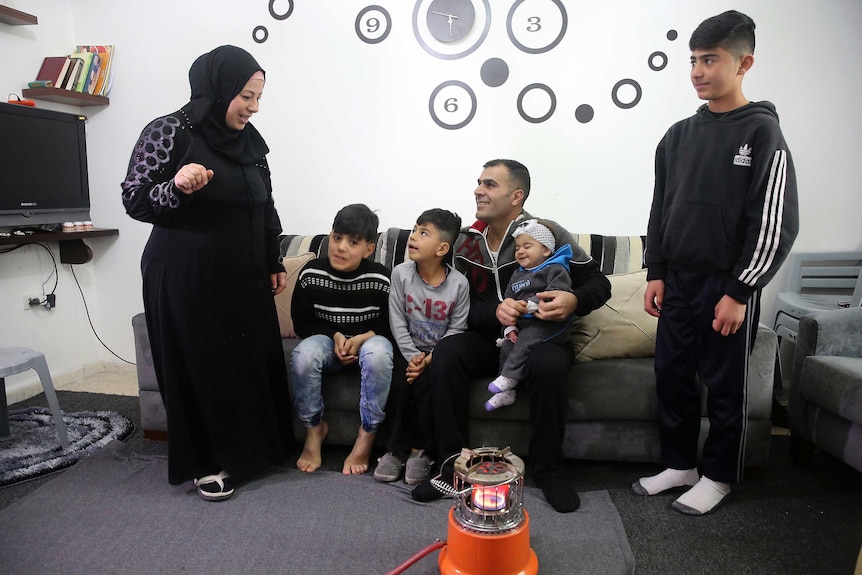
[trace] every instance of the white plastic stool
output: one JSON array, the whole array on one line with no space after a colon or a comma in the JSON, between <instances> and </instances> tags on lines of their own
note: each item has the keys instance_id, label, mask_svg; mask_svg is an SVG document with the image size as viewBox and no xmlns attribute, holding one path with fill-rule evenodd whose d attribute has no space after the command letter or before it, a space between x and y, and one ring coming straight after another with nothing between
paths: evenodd
<instances>
[{"instance_id":1,"label":"white plastic stool","mask_svg":"<svg viewBox=\"0 0 862 575\"><path fill-rule=\"evenodd\" d=\"M0 386L3 396L2 409L0 409L0 436L9 436L8 414L5 390L5 377L33 369L38 373L45 393L54 418L56 433L63 448L69 447L69 442L66 427L63 421L62 414L44 354L28 348L0 348Z\"/></svg>"}]
</instances>

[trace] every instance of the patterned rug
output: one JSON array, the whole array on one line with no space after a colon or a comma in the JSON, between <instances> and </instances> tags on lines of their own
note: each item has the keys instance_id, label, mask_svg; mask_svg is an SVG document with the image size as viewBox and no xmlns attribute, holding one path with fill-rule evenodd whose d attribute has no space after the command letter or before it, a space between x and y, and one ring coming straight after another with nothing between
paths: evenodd
<instances>
[{"instance_id":1,"label":"patterned rug","mask_svg":"<svg viewBox=\"0 0 862 575\"><path fill-rule=\"evenodd\" d=\"M54 422L50 409L43 407L30 407L9 411L10 436L0 438L0 487L36 478L65 469L114 440L123 440L129 437L134 430L134 425L129 419L117 413L108 411L65 413L63 418L66 425L70 447L63 449L55 432Z\"/></svg>"}]
</instances>

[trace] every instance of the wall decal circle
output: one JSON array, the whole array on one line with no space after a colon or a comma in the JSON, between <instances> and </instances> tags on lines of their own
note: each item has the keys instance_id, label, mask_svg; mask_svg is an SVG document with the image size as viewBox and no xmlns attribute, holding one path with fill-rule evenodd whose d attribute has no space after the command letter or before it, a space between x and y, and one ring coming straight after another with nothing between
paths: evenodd
<instances>
[{"instance_id":1,"label":"wall decal circle","mask_svg":"<svg viewBox=\"0 0 862 575\"><path fill-rule=\"evenodd\" d=\"M477 101L475 93L466 83L456 80L449 80L438 85L433 91L429 99L429 111L432 118L437 125L445 129L452 130L460 129L470 123L476 114L477 106ZM443 112L454 115L453 121L447 121L438 114L438 108ZM470 106L466 113L463 110L463 105L460 100L464 95L469 100Z\"/></svg>"},{"instance_id":2,"label":"wall decal circle","mask_svg":"<svg viewBox=\"0 0 862 575\"><path fill-rule=\"evenodd\" d=\"M481 68L480 75L483 82L490 87L498 87L505 83L509 75L509 68L506 62L499 58L490 58L484 62Z\"/></svg>"},{"instance_id":3,"label":"wall decal circle","mask_svg":"<svg viewBox=\"0 0 862 575\"><path fill-rule=\"evenodd\" d=\"M271 17L277 20L284 20L288 18L292 13L294 9L294 4L293 0L287 0L288 7L286 11L282 14L280 14L275 11L275 4L276 0L269 0L268 9Z\"/></svg>"},{"instance_id":4,"label":"wall decal circle","mask_svg":"<svg viewBox=\"0 0 862 575\"><path fill-rule=\"evenodd\" d=\"M589 104L583 104L578 106L575 112L575 116L577 121L581 123L588 123L593 119L594 115L594 109Z\"/></svg>"},{"instance_id":5,"label":"wall decal circle","mask_svg":"<svg viewBox=\"0 0 862 575\"><path fill-rule=\"evenodd\" d=\"M518 9L526 0L516 0L511 7L507 15L506 28L510 41L520 50L529 54L538 54L547 52L556 47L562 40L566 33L568 17L562 0L543 0L540 6L536 0L532 0L529 6L531 12L525 15L526 19L522 21L517 13ZM555 8L559 13L554 13Z\"/></svg>"},{"instance_id":6,"label":"wall decal circle","mask_svg":"<svg viewBox=\"0 0 862 575\"><path fill-rule=\"evenodd\" d=\"M533 83L521 90L517 100L517 109L522 118L528 122L533 123L540 123L545 121L553 115L556 107L556 96L552 89L547 85L540 83ZM544 115L536 117L528 115L524 109L523 102L526 95L533 90L540 90L545 92L550 98L550 103L548 111Z\"/></svg>"},{"instance_id":7,"label":"wall decal circle","mask_svg":"<svg viewBox=\"0 0 862 575\"><path fill-rule=\"evenodd\" d=\"M667 39L671 41L675 41L678 37L678 32L672 29L668 31L666 35Z\"/></svg>"},{"instance_id":8,"label":"wall decal circle","mask_svg":"<svg viewBox=\"0 0 862 575\"><path fill-rule=\"evenodd\" d=\"M266 27L262 25L254 27L252 34L253 40L257 43L263 43L267 41L268 37L268 31Z\"/></svg>"},{"instance_id":9,"label":"wall decal circle","mask_svg":"<svg viewBox=\"0 0 862 575\"><path fill-rule=\"evenodd\" d=\"M642 96L642 89L638 82L632 79L624 79L617 82L613 88L611 94L614 104L623 109L628 109L632 108L638 104ZM628 103L623 102L619 99L618 94L619 89L626 85L633 87L636 92L635 97Z\"/></svg>"},{"instance_id":10,"label":"wall decal circle","mask_svg":"<svg viewBox=\"0 0 862 575\"><path fill-rule=\"evenodd\" d=\"M376 44L381 42L387 38L392 28L392 23L391 16L385 8L377 5L369 5L361 10L356 16L354 28L357 35L363 42L370 44ZM375 12L381 14L385 21L385 27L381 27L379 18L374 15ZM363 20L364 16L371 14L369 18Z\"/></svg>"},{"instance_id":11,"label":"wall decal circle","mask_svg":"<svg viewBox=\"0 0 862 575\"><path fill-rule=\"evenodd\" d=\"M668 57L664 52L660 51L655 51L649 56L648 60L648 64L651 70L656 71L661 71L667 66L668 62ZM658 58L662 61L658 64L654 63L656 58Z\"/></svg>"}]
</instances>

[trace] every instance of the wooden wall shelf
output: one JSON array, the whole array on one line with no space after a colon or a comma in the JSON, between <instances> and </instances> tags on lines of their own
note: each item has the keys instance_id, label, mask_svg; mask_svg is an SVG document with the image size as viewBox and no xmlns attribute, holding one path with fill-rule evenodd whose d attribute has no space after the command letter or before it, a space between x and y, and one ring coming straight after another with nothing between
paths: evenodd
<instances>
[{"instance_id":1,"label":"wooden wall shelf","mask_svg":"<svg viewBox=\"0 0 862 575\"><path fill-rule=\"evenodd\" d=\"M109 97L67 90L53 87L47 87L45 88L26 88L22 90L23 97L38 100L43 100L81 107L92 106L109 105Z\"/></svg>"},{"instance_id":2,"label":"wooden wall shelf","mask_svg":"<svg viewBox=\"0 0 862 575\"><path fill-rule=\"evenodd\" d=\"M13 9L9 7L0 5L0 22L2 22L13 26L26 25L34 25L38 24L38 18L33 15Z\"/></svg>"},{"instance_id":3,"label":"wooden wall shelf","mask_svg":"<svg viewBox=\"0 0 862 575\"><path fill-rule=\"evenodd\" d=\"M92 258L92 250L83 242L83 238L119 235L119 229L103 228L96 228L91 230L71 232L40 232L24 235L13 235L9 237L0 237L0 245L16 245L38 243L53 241L59 242L61 263L72 264L81 264L89 262Z\"/></svg>"}]
</instances>

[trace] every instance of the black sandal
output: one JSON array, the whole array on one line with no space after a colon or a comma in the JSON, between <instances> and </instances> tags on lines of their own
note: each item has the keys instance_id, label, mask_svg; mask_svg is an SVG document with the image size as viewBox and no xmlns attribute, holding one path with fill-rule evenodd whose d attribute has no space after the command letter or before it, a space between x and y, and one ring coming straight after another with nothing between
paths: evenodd
<instances>
[{"instance_id":1,"label":"black sandal","mask_svg":"<svg viewBox=\"0 0 862 575\"><path fill-rule=\"evenodd\" d=\"M209 501L220 501L228 499L233 495L235 490L232 484L232 481L226 472L222 471L216 475L209 475L193 480L197 488L198 495L203 499Z\"/></svg>"}]
</instances>

